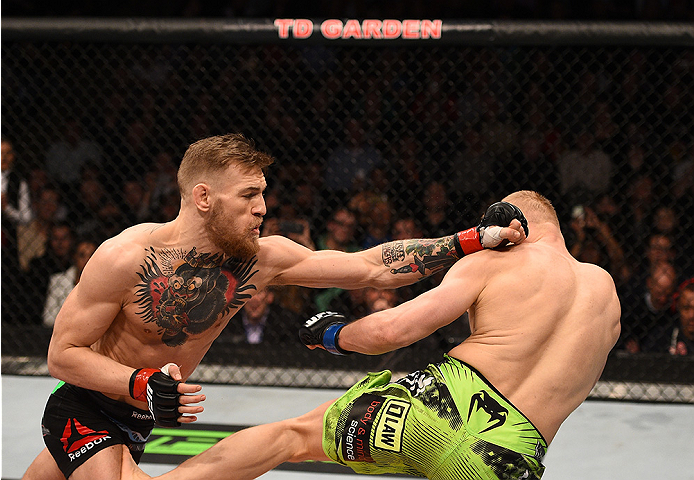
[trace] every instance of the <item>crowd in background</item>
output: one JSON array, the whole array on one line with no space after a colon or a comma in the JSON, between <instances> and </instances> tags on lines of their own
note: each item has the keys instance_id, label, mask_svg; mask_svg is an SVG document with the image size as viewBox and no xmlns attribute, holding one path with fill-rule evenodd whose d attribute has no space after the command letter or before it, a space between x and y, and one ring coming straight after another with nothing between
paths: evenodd
<instances>
[{"instance_id":1,"label":"crowd in background","mask_svg":"<svg viewBox=\"0 0 694 480\"><path fill-rule=\"evenodd\" d=\"M694 326L692 298L694 219L694 52L625 50L621 51L564 51L532 49L520 56L512 50L438 50L422 60L416 51L382 49L367 55L357 48L337 52L322 48L282 50L275 46L240 48L220 63L217 49L203 52L196 48L146 48L114 65L108 55L105 84L67 68L58 83L51 83L53 58L34 45L23 45L20 50L35 62L27 70L3 63L2 224L2 274L3 325L39 323L50 329L61 300L78 280L85 262L100 242L139 222L167 222L177 214L180 202L176 178L177 163L188 144L196 139L229 131L243 131L278 160L268 171L267 213L262 235L283 234L312 249L360 250L394 239L443 236L476 224L487 205L520 188L538 190L556 205L569 250L579 260L600 265L613 275L622 301L622 335L616 349L626 352L693 353ZM296 323L322 309L338 310L353 318L405 301L441 280L438 276L396 291L285 288L269 290L244 309L243 318L225 333L240 342L285 341L280 329L258 327L276 324L278 311ZM42 110L40 91L50 85L60 91L73 73L81 79L84 92L72 91L66 116ZM457 322L427 341L441 346L468 335L465 322ZM67 55L61 60L88 73L95 71ZM584 67L561 71L573 58L589 60ZM26 129L38 116L43 132Z\"/></svg>"}]
</instances>

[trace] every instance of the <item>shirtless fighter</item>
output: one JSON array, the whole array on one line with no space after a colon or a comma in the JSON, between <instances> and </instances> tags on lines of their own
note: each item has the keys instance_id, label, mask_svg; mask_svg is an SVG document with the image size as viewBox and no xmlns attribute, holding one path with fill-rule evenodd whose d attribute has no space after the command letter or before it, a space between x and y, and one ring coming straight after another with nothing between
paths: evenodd
<instances>
[{"instance_id":1,"label":"shirtless fighter","mask_svg":"<svg viewBox=\"0 0 694 480\"><path fill-rule=\"evenodd\" d=\"M138 460L154 423L170 426L193 422L202 411L200 385L184 384L227 323L250 297L268 285L294 284L309 287L359 288L366 286L392 288L411 283L455 263L462 255L498 245L503 241L522 242L526 235L521 225L522 213L509 208L485 217L479 227L438 239L397 241L354 254L331 251L312 251L281 236L258 238L266 208L263 195L266 185L264 170L273 160L241 135L233 134L202 139L189 147L177 172L182 204L177 219L164 224L139 224L104 242L93 255L57 317L48 353L49 372L61 381L49 398L42 422L46 447L29 467L23 479L113 480L121 478L122 451L127 450ZM488 222L504 219L503 229Z\"/></svg>"},{"instance_id":2,"label":"shirtless fighter","mask_svg":"<svg viewBox=\"0 0 694 480\"><path fill-rule=\"evenodd\" d=\"M391 383L391 371L370 374L334 402L328 402L301 417L242 430L187 461L160 478L193 480L233 478L239 480L255 478L281 463L308 460L333 460L364 474L399 473L439 480L541 479L543 455L564 420L586 398L602 372L609 352L619 336L620 307L612 277L598 266L578 262L568 253L553 206L536 192L519 191L503 199L520 208L528 219L529 236L522 244L502 251L487 250L464 258L453 265L439 286L401 305L369 315L346 326L342 315L326 312L311 318L302 329L300 338L312 348L321 347L333 353L382 354L411 344L469 312L471 336L454 348L441 361ZM147 478L125 452L124 463L125 478Z\"/></svg>"}]
</instances>

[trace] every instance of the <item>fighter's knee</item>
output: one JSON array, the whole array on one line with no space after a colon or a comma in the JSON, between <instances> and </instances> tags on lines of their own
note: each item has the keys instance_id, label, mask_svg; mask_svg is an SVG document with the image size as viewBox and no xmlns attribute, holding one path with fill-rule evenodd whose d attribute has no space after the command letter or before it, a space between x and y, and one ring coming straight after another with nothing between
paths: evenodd
<instances>
[{"instance_id":1,"label":"fighter's knee","mask_svg":"<svg viewBox=\"0 0 694 480\"><path fill-rule=\"evenodd\" d=\"M291 457L288 461L294 463L309 460L317 460L323 455L322 444L322 423L318 425L314 419L304 417L284 421L283 434L289 436L287 444L292 445Z\"/></svg>"}]
</instances>

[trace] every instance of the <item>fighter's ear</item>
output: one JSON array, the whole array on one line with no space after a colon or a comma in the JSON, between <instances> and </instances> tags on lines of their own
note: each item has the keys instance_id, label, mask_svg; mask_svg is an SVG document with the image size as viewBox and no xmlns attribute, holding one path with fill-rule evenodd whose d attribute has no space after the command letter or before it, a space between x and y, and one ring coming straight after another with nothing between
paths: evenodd
<instances>
[{"instance_id":1,"label":"fighter's ear","mask_svg":"<svg viewBox=\"0 0 694 480\"><path fill-rule=\"evenodd\" d=\"M210 189L208 185L204 183L198 183L193 189L193 199L195 203L197 208L201 211L205 212L209 211L210 207Z\"/></svg>"}]
</instances>

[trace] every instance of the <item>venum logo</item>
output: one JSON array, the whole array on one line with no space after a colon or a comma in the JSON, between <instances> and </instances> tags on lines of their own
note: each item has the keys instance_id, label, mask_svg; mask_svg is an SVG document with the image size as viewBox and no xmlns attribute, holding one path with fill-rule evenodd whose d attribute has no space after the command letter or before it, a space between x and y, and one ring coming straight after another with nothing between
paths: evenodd
<instances>
[{"instance_id":1,"label":"venum logo","mask_svg":"<svg viewBox=\"0 0 694 480\"><path fill-rule=\"evenodd\" d=\"M481 409L490 417L487 422L489 426L479 433L483 433L498 427L502 426L505 422L508 414L508 410L502 406L484 390L483 390L473 395L472 394L468 416L468 422L474 409L475 413Z\"/></svg>"},{"instance_id":2,"label":"venum logo","mask_svg":"<svg viewBox=\"0 0 694 480\"><path fill-rule=\"evenodd\" d=\"M376 426L375 435L374 446L381 449L396 452L401 452L402 448L402 440L405 422L410 406L409 402L395 399L388 399L385 403L382 409L382 413Z\"/></svg>"}]
</instances>

